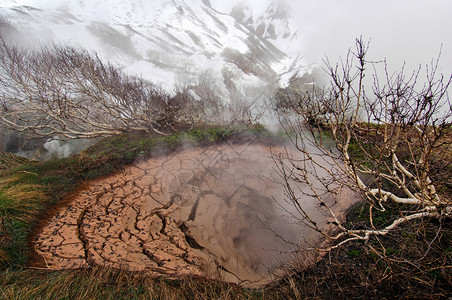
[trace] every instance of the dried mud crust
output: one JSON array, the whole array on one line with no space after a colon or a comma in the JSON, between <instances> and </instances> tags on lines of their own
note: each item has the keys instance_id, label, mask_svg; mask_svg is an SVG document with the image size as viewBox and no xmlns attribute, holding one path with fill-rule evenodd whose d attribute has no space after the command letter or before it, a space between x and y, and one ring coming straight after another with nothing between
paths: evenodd
<instances>
[{"instance_id":1,"label":"dried mud crust","mask_svg":"<svg viewBox=\"0 0 452 300\"><path fill-rule=\"evenodd\" d=\"M270 274L284 259L284 254L291 244L282 242L281 238L294 242L302 233L304 240L315 239L314 235L294 224L281 225L280 218L282 212L276 208L274 199L282 199L284 195L281 185L271 176L274 163L268 148L262 145L230 145L226 144L204 148L188 149L167 157L138 162L119 173L91 183L87 189L80 191L68 205L60 208L35 237L33 241L36 252L42 257L46 267L53 269L80 268L99 265L136 271L144 271L156 275L176 276L187 275L204 276L252 286L259 286L271 282ZM272 149L277 152L283 149Z\"/></svg>"}]
</instances>

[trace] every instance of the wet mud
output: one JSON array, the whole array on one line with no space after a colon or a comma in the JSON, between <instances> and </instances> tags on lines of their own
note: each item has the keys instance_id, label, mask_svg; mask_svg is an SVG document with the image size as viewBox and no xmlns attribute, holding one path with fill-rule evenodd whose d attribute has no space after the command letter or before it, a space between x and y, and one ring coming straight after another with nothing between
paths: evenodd
<instances>
[{"instance_id":1,"label":"wet mud","mask_svg":"<svg viewBox=\"0 0 452 300\"><path fill-rule=\"evenodd\" d=\"M140 161L118 173L90 183L87 188L79 191L66 206L59 208L35 237L33 243L46 268L55 269L69 269L102 266L147 272L151 275L175 277L180 276L200 276L232 282L251 287L262 286L272 281L282 266L293 258L298 244L317 245L321 242L319 234L296 221L296 209L287 202L281 179L275 176L274 163L270 153L282 152L283 148L270 148L264 145L242 144L224 144L201 148L191 148L163 157ZM327 221L311 199L307 198L304 203L313 213L313 218L327 226ZM343 205L335 207L341 212L348 207L350 200Z\"/></svg>"}]
</instances>

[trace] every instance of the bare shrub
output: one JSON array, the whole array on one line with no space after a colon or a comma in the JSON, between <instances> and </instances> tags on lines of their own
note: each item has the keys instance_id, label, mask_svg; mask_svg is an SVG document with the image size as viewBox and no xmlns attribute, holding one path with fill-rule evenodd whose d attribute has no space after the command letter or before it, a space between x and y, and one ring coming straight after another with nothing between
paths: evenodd
<instances>
[{"instance_id":1,"label":"bare shrub","mask_svg":"<svg viewBox=\"0 0 452 300\"><path fill-rule=\"evenodd\" d=\"M446 78L437 74L438 59L427 66L425 81L421 82L421 67L408 75L403 70L390 75L385 62L371 62L366 59L368 45L358 38L355 51L350 50L341 64L333 65L326 61L326 70L331 80L331 87L323 89L314 87L310 90L297 93L290 91L279 95L276 103L282 125L301 156L296 159L288 154L284 157L275 157L278 172L284 180L288 199L297 210L302 221L325 236L331 243L323 250L328 251L353 240L367 241L372 237L383 236L402 225L416 220L423 222L433 218L440 221L452 217L452 200L449 192L439 192L437 187L443 183L436 180L431 167L436 155L443 151L450 152L452 109L447 93L452 77ZM353 190L368 203L367 222L355 227L336 214L331 206L325 199L326 195L339 194L344 188ZM320 210L328 212L329 222L335 230L320 229L304 208L299 193L313 195ZM382 80L374 72L372 93L366 93L365 77L368 66L375 67L383 63L386 77ZM321 187L313 185L313 178L322 183ZM386 209L391 209L391 213L380 219Z\"/></svg>"},{"instance_id":2,"label":"bare shrub","mask_svg":"<svg viewBox=\"0 0 452 300\"><path fill-rule=\"evenodd\" d=\"M110 63L105 63L95 54L65 46L53 46L35 50L21 49L11 45L1 38L0 43L0 126L39 136L51 137L58 135L68 138L90 138L134 131L156 132L162 134L179 124L191 124L192 120L186 109L188 104L185 98L171 96L157 86L140 78L126 75Z\"/></svg>"}]
</instances>

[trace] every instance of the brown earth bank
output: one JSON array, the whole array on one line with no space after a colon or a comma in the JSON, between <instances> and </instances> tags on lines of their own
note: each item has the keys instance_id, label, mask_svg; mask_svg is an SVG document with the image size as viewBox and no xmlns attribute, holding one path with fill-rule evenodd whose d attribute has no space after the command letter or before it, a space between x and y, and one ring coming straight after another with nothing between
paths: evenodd
<instances>
[{"instance_id":1,"label":"brown earth bank","mask_svg":"<svg viewBox=\"0 0 452 300\"><path fill-rule=\"evenodd\" d=\"M187 275L200 276L237 283L247 287L259 287L269 283L282 274L284 265L301 256L306 265L316 262L305 257L315 256L299 250L306 247L316 247L322 243L319 234L305 226L298 216L296 208L286 199L280 177L275 174L273 156L286 151L283 146L273 147L251 143L225 144L202 147L187 146L185 150L162 157L139 161L118 173L89 183L64 202L45 223L33 238L34 249L41 258L41 267L52 269L71 269L102 266L146 272L151 275L175 277ZM305 196L302 201L322 229L327 227L328 220L312 198ZM342 214L357 200L347 193L328 200L336 213Z\"/></svg>"}]
</instances>

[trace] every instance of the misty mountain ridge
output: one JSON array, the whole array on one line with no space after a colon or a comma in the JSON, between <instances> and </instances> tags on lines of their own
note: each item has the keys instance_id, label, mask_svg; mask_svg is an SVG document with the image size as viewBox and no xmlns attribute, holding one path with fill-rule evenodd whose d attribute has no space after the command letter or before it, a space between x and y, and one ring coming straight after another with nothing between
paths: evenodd
<instances>
[{"instance_id":1,"label":"misty mountain ridge","mask_svg":"<svg viewBox=\"0 0 452 300\"><path fill-rule=\"evenodd\" d=\"M196 82L201 78L216 78L216 83L226 96L231 93L231 83L236 93L238 88L243 96L252 97L256 90L264 87L287 84L291 78L304 73L306 69L305 64L298 50L301 43L296 23L285 6L279 0L268 1L268 7L263 14L257 14L249 5L241 4L234 7L231 12L221 12L216 10L208 0L154 0L150 2L138 0L124 2L116 0L98 1L59 1L57 5L30 0L2 0L0 4L1 29L5 36L19 37L30 44L54 42L87 49L98 53L100 57L117 65L129 74L140 76L168 87Z\"/></svg>"}]
</instances>

